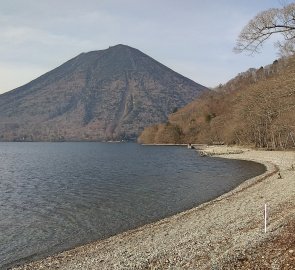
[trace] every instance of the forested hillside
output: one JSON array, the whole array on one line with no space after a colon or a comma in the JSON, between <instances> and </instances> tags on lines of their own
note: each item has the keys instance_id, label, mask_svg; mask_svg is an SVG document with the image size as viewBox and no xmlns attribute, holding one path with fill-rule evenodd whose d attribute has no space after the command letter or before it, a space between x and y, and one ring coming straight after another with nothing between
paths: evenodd
<instances>
[{"instance_id":1,"label":"forested hillside","mask_svg":"<svg viewBox=\"0 0 295 270\"><path fill-rule=\"evenodd\" d=\"M169 120L167 123L149 127L146 128L139 138L139 142L144 143L217 143L249 145L271 149L276 149L295 146L295 96L295 56L278 60L271 65L257 69L250 69L246 72L239 75L224 85L220 85L217 89L205 93L198 99L169 116Z\"/></svg>"}]
</instances>

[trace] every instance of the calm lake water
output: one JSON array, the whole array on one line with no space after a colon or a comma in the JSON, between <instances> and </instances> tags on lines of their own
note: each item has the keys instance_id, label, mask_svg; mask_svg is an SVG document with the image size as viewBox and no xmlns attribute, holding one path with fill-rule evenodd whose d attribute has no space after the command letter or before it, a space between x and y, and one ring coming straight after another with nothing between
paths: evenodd
<instances>
[{"instance_id":1,"label":"calm lake water","mask_svg":"<svg viewBox=\"0 0 295 270\"><path fill-rule=\"evenodd\" d=\"M252 162L199 157L197 152L183 147L145 146L129 143L116 144L96 143L0 143L0 269L5 269L14 263L38 258L85 243L110 236L115 234L174 214L193 207L212 199L234 188L246 179L265 172L265 166Z\"/></svg>"}]
</instances>

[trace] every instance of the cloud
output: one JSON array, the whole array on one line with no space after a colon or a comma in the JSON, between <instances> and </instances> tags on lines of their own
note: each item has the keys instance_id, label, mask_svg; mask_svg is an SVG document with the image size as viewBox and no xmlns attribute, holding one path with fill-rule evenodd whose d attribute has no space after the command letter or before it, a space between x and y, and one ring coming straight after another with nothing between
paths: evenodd
<instances>
[{"instance_id":1,"label":"cloud","mask_svg":"<svg viewBox=\"0 0 295 270\"><path fill-rule=\"evenodd\" d=\"M85 39L81 39L66 35L60 35L44 31L44 30L23 26L11 26L0 30L0 40L2 40L0 47L0 56L2 61L18 63L24 63L40 65L45 62L50 66L58 61L65 61L73 56L73 52L76 53L81 52L81 48L89 47L91 46L91 42ZM68 48L72 48L69 51Z\"/></svg>"},{"instance_id":2,"label":"cloud","mask_svg":"<svg viewBox=\"0 0 295 270\"><path fill-rule=\"evenodd\" d=\"M242 27L258 12L267 8L279 5L277 0L250 0L246 1L224 0L217 1L181 0L146 1L142 0L87 0L45 0L41 1L29 0L0 1L0 58L2 62L1 71L5 70L4 64L8 66L9 74L5 73L7 77L0 77L0 89L6 89L8 77L12 80L10 85L15 87L24 80L26 74L28 82L35 75L43 71L52 69L80 53L95 50L105 49L109 46L121 43L135 47L186 76L192 77L196 81L212 86L216 84L216 80L223 82L230 78L225 74L236 74L247 65L254 65L256 61L264 64L266 57L271 63L275 55L269 50L255 59L233 54L232 50L237 36ZM35 72L38 67L40 72Z\"/></svg>"}]
</instances>

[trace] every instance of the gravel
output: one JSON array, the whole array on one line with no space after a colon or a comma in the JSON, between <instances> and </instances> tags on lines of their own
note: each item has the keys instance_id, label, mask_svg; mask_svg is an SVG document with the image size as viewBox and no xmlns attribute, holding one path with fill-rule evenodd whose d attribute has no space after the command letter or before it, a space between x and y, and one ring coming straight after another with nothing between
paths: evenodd
<instances>
[{"instance_id":1,"label":"gravel","mask_svg":"<svg viewBox=\"0 0 295 270\"><path fill-rule=\"evenodd\" d=\"M269 253L281 237L287 233L288 224L294 227L295 213L295 170L290 166L295 165L295 152L259 151L221 146L205 147L201 150L211 155L216 154L220 157L236 159L252 160L265 164L267 170L264 174L248 180L232 191L214 200L187 211L145 226L99 241L57 254L44 259L13 268L19 270L30 269L63 269L67 270L84 269L180 269L288 269L288 265L292 265L292 261L280 260L280 256L267 258L275 258L269 266L271 268L263 268L266 264L262 249L256 256L254 251L265 245L269 245ZM295 246L290 242L286 252L286 257L293 261ZM269 213L266 234L264 230L264 206L266 202ZM260 263L262 268L247 268L251 259ZM282 177L278 179L279 171Z\"/></svg>"}]
</instances>

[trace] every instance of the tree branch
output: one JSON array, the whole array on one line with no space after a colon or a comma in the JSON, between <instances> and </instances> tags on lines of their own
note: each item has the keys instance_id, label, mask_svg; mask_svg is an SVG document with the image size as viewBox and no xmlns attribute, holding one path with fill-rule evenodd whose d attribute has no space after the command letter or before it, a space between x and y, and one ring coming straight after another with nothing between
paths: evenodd
<instances>
[{"instance_id":1,"label":"tree branch","mask_svg":"<svg viewBox=\"0 0 295 270\"><path fill-rule=\"evenodd\" d=\"M295 3L286 6L281 9L271 9L264 11L259 14L247 24L241 32L238 38L235 46L234 51L239 53L245 51L249 51L253 53L257 53L269 37L274 34L281 34L287 42L295 38ZM287 46L282 45L286 51Z\"/></svg>"}]
</instances>

